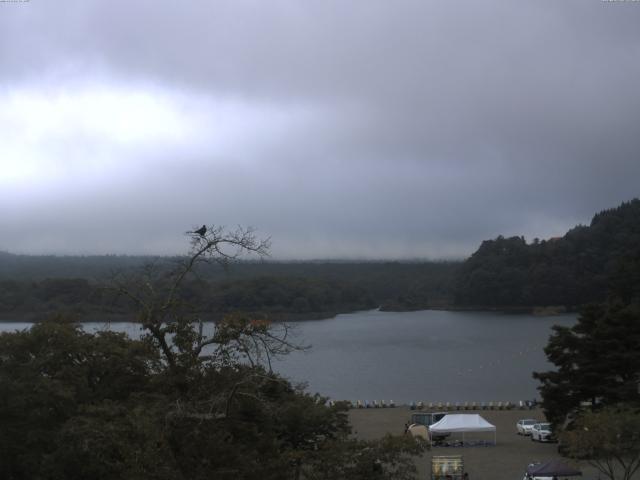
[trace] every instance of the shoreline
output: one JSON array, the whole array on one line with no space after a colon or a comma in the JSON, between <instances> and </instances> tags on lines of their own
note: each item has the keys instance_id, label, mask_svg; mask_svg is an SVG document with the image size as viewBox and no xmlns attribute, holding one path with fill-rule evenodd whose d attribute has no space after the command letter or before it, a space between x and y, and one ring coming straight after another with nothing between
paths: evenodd
<instances>
[{"instance_id":1,"label":"shoreline","mask_svg":"<svg viewBox=\"0 0 640 480\"><path fill-rule=\"evenodd\" d=\"M529 314L539 316L554 316L579 312L580 307L574 306L569 307L553 305L547 306L490 306L474 305L470 306L456 305L433 305L402 309L392 308L387 308L384 304L378 309L385 312L408 312L428 310L460 312L489 312L507 314Z\"/></svg>"},{"instance_id":2,"label":"shoreline","mask_svg":"<svg viewBox=\"0 0 640 480\"><path fill-rule=\"evenodd\" d=\"M544 317L549 316L557 316L579 312L579 308L575 307L568 308L560 306L532 307L500 307L478 306L430 306L411 309L388 309L383 305L376 308L365 310L360 309L352 310L324 312L310 312L302 314L287 312L273 313L270 320L275 323L289 322L294 323L309 321L318 321L332 319L338 315L372 311L379 311L391 313L400 313L426 311L477 312L503 314L514 314L531 315ZM135 323L135 313L110 313L98 312L94 313L60 312L52 311L48 312L0 312L0 323L39 323L57 314L66 315L77 318L77 323ZM216 322L228 313L201 315L204 322ZM241 312L250 315L270 317L269 313L255 312Z\"/></svg>"},{"instance_id":3,"label":"shoreline","mask_svg":"<svg viewBox=\"0 0 640 480\"><path fill-rule=\"evenodd\" d=\"M63 316L67 315L71 318L75 318L78 323L136 323L135 319L136 313L85 313L79 314L76 312L15 312L11 314L5 313L0 313L0 323L39 323L59 314ZM366 311L377 310L375 309L367 310L357 309L357 310L322 312L309 312L304 314L284 313L274 313L272 314L260 312L236 312L252 316L268 317L273 323L292 322L299 322L323 320L330 319L342 314L351 314ZM216 314L201 314L200 316L204 322L216 322L231 312Z\"/></svg>"}]
</instances>

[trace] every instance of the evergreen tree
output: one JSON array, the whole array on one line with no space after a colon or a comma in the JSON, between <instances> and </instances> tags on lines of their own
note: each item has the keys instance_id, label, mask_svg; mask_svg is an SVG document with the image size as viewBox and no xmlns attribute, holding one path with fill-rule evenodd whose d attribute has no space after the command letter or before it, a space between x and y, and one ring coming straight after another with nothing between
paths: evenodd
<instances>
[{"instance_id":1,"label":"evergreen tree","mask_svg":"<svg viewBox=\"0 0 640 480\"><path fill-rule=\"evenodd\" d=\"M636 304L626 305L613 301L607 304L590 306L584 309L577 322L573 327L564 327L556 326L545 351L549 360L558 368L552 371L534 373L534 377L542 383L539 389L543 400L542 404L546 415L557 426L562 426L566 419L579 410L582 403L587 402L594 408L622 403L640 406L639 382L640 377L640 307Z\"/></svg>"}]
</instances>

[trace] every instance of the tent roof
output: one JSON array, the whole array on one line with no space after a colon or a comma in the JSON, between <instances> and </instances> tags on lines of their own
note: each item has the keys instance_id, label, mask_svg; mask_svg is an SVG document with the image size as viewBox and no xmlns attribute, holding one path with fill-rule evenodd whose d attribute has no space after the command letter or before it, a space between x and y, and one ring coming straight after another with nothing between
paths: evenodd
<instances>
[{"instance_id":1,"label":"tent roof","mask_svg":"<svg viewBox=\"0 0 640 480\"><path fill-rule=\"evenodd\" d=\"M558 476L573 476L582 475L581 471L575 469L569 466L560 460L556 459L541 463L529 465L526 470L529 475L534 476L545 476L549 477Z\"/></svg>"},{"instance_id":2,"label":"tent roof","mask_svg":"<svg viewBox=\"0 0 640 480\"><path fill-rule=\"evenodd\" d=\"M450 433L451 432L480 432L495 431L496 427L485 420L484 418L477 414L448 414L439 421L428 428L432 432Z\"/></svg>"}]
</instances>

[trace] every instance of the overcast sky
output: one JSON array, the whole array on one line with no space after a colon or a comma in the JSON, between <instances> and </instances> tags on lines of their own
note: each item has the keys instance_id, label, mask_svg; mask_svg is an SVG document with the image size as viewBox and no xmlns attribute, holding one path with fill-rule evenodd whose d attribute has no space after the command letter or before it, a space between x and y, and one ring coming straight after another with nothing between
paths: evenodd
<instances>
[{"instance_id":1,"label":"overcast sky","mask_svg":"<svg viewBox=\"0 0 640 480\"><path fill-rule=\"evenodd\" d=\"M640 2L587 0L289 1L32 0L25 2L0 2L0 249L16 253L120 253L173 254L187 251L184 231L203 223L252 226L272 240L274 258L460 258L471 254L482 240L502 234L545 238L562 234L577 223L588 223L593 213L640 195Z\"/></svg>"}]
</instances>

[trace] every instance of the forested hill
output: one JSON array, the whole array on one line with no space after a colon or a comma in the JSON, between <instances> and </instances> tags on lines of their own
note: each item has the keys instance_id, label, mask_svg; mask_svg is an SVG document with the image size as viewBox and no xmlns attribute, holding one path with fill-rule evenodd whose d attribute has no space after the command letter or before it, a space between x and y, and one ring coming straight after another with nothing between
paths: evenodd
<instances>
[{"instance_id":1,"label":"forested hill","mask_svg":"<svg viewBox=\"0 0 640 480\"><path fill-rule=\"evenodd\" d=\"M214 316L237 310L262 312L275 318L297 319L326 317L334 314L379 306L387 310L411 310L429 308L527 309L539 306L564 306L572 308L588 303L603 301L612 289L626 301L640 298L640 200L636 199L595 215L589 226L578 226L568 232L564 237L527 243L521 236L484 241L476 252L464 262L237 262L225 270L213 265L198 271L197 279L185 286L185 294L196 309ZM0 319L39 318L56 311L70 311L87 320L104 314L126 316L132 312L131 305L105 295L105 288L114 272L129 274L137 271L145 264L153 263L159 276L174 268L180 258L121 256L24 256L0 252Z\"/></svg>"},{"instance_id":2,"label":"forested hill","mask_svg":"<svg viewBox=\"0 0 640 480\"><path fill-rule=\"evenodd\" d=\"M627 300L638 298L640 285L640 200L635 199L616 208L603 211L594 216L589 226L578 226L569 231L564 237L527 243L523 237L505 238L501 236L493 240L484 241L479 248L459 269L454 283L456 304L462 306L480 306L503 307L560 305L571 307L604 300L615 283L615 290Z\"/></svg>"}]
</instances>

